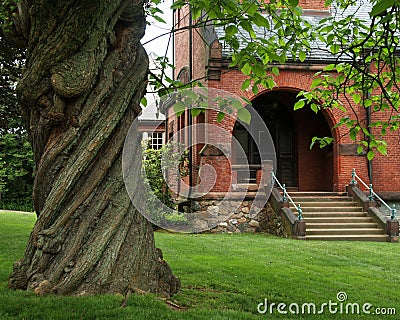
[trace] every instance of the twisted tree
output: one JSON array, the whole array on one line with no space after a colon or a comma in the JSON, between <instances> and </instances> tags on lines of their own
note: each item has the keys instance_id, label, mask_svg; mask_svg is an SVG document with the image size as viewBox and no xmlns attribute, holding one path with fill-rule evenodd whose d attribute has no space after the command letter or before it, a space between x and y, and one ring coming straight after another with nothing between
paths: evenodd
<instances>
[{"instance_id":1,"label":"twisted tree","mask_svg":"<svg viewBox=\"0 0 400 320\"><path fill-rule=\"evenodd\" d=\"M11 19L3 34L11 44L26 49L26 63L17 91L23 119L32 143L36 166L33 200L38 219L31 234L23 259L15 263L9 286L15 289L32 289L39 293L52 292L60 294L122 293L139 290L170 296L179 290L179 282L163 258L160 250L155 247L151 226L131 204L122 179L121 156L125 136L132 122L140 111L139 102L145 90L148 67L147 55L139 41L145 31L145 18L142 0L69 0L63 1L41 0L22 0L8 7ZM139 173L141 157L138 150L139 162L134 164Z\"/></svg>"}]
</instances>

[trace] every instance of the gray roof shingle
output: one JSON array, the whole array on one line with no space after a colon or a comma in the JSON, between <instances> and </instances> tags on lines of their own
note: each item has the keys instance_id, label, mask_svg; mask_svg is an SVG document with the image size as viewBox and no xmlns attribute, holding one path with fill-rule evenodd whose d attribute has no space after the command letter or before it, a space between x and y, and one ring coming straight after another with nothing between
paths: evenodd
<instances>
[{"instance_id":1,"label":"gray roof shingle","mask_svg":"<svg viewBox=\"0 0 400 320\"><path fill-rule=\"evenodd\" d=\"M331 16L337 21L350 16L361 21L367 25L369 25L371 21L369 14L371 10L371 2L366 0L358 0L357 4L348 8L344 11L334 5L324 14L320 11L312 10L305 10L303 16L310 24L316 27L322 19ZM318 39L310 41L310 49L307 53L306 62L322 63L335 61L339 60L346 61L350 60L350 56L343 55L339 57L330 53L323 42ZM253 27L257 37L268 37L272 32L262 27L255 26ZM222 40L221 40L223 57L229 57L233 50ZM225 35L223 26L215 27L215 32L218 39L220 39ZM250 40L249 34L240 27L238 31L249 38L246 39ZM245 43L241 43L239 47L243 48L245 47ZM292 60L289 54L289 60Z\"/></svg>"}]
</instances>

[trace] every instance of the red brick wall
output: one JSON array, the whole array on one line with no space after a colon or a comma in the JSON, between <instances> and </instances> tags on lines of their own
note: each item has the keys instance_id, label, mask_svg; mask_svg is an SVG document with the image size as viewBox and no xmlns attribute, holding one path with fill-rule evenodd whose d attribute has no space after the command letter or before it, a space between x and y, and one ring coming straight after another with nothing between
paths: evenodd
<instances>
[{"instance_id":1,"label":"red brick wall","mask_svg":"<svg viewBox=\"0 0 400 320\"><path fill-rule=\"evenodd\" d=\"M387 150L388 156L384 156L379 154L372 160L373 176L373 183L375 191L400 191L400 139L399 132L389 132L389 129L387 135L383 137L387 142L388 144ZM386 112L381 112L372 114L372 121L386 121L389 119L391 111ZM372 131L378 139L382 138L378 129Z\"/></svg>"},{"instance_id":2,"label":"red brick wall","mask_svg":"<svg viewBox=\"0 0 400 320\"><path fill-rule=\"evenodd\" d=\"M205 66L208 60L208 50L206 45L203 40L203 33L202 28L194 28L192 31L193 46L192 47L192 55L193 79L204 79L205 75ZM184 67L188 67L190 63L189 46L189 30L184 30L176 32L175 36L175 78ZM176 11L175 18L178 28L189 25L189 15L188 8L186 7ZM194 20L191 24L195 24Z\"/></svg>"},{"instance_id":3,"label":"red brick wall","mask_svg":"<svg viewBox=\"0 0 400 320\"><path fill-rule=\"evenodd\" d=\"M230 162L226 157L222 156L202 156L200 162L200 166L203 166L207 164L212 166L216 171L216 180L214 185L211 185L212 179L208 178L204 181L201 181L202 186L206 187L206 190L210 190L213 192L228 192L231 186L232 182L232 178ZM211 173L212 172L208 172L204 174L205 177L210 177Z\"/></svg>"},{"instance_id":4,"label":"red brick wall","mask_svg":"<svg viewBox=\"0 0 400 320\"><path fill-rule=\"evenodd\" d=\"M325 0L300 0L298 5L304 9L321 10L325 10L329 9L325 7L324 4Z\"/></svg>"},{"instance_id":5,"label":"red brick wall","mask_svg":"<svg viewBox=\"0 0 400 320\"><path fill-rule=\"evenodd\" d=\"M303 130L298 131L297 143L299 147L298 152L298 165L299 185L300 189L309 190L320 188L324 189L328 188L338 191L344 191L346 185L350 182L352 169L356 168L358 174L366 183L370 183L368 176L368 162L365 155L357 155L355 151L357 147L348 135L347 128L341 127L332 130L332 134L335 139L330 155L316 150L308 151L309 142L312 136L312 123L309 118L305 118L299 115L297 121L301 122ZM398 133L389 133L384 137L388 143L388 156L377 155L372 162L372 176L375 191L400 191L400 139ZM297 68L281 68L280 75L276 77L277 89L294 91L309 90L313 74L317 71L306 69ZM221 74L221 79L205 81L209 87L228 91L252 100L257 97L250 90L243 92L240 85L247 77L237 70L232 69L227 74L224 69ZM203 77L208 64L208 48L203 42L197 32L193 32L194 40L194 51L193 68L194 77ZM176 49L175 56L176 72L188 65L188 31L176 34L175 45ZM333 127L342 116L356 117L350 111L346 112L335 109L321 111L329 126ZM304 9L327 10L324 6L324 0L301 0L300 4ZM225 119L220 125L228 130L232 130L235 121ZM358 118L362 121L366 121L366 111L361 108L356 110ZM388 114L380 113L374 113L371 120L388 119ZM215 123L216 112L207 112L206 122ZM225 189L223 184L229 183L220 177L214 191ZM220 172L227 172L227 166L223 167L209 159L203 159L208 163L215 163ZM218 138L210 134L210 141L216 142ZM261 87L258 96L268 91ZM201 159L195 154L196 164L200 164ZM326 161L326 157L331 158ZM330 163L328 168L326 163Z\"/></svg>"}]
</instances>

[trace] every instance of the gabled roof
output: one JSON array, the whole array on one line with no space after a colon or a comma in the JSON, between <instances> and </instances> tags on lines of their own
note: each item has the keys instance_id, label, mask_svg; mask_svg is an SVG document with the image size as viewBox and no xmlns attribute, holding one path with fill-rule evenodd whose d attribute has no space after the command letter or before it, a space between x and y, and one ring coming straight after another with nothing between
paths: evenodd
<instances>
[{"instance_id":1,"label":"gabled roof","mask_svg":"<svg viewBox=\"0 0 400 320\"><path fill-rule=\"evenodd\" d=\"M349 7L344 11L333 4L328 10L304 10L303 16L312 26L317 26L322 19L330 16L334 17L336 21L343 19L343 17L354 16L354 19L358 19L368 25L370 24L371 20L369 13L371 10L371 2L366 0L358 0L357 5ZM310 42L311 48L307 53L306 62L323 63L337 61L337 60L346 61L352 60L350 56L343 56L339 57L330 53L323 42L318 39ZM205 32L214 37L220 40L224 35L224 26L219 26L214 28L208 28ZM254 30L258 37L267 37L272 32L262 27L254 26ZM221 40L222 50L222 57L229 57L232 51L228 45ZM239 26L239 31L248 36L250 41L250 35ZM245 44L242 44L241 47L244 48Z\"/></svg>"}]
</instances>

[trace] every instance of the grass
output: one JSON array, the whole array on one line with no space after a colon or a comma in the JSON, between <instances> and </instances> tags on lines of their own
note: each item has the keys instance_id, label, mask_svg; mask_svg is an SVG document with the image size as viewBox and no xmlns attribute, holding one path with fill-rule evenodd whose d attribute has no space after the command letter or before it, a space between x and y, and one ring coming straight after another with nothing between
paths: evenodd
<instances>
[{"instance_id":1,"label":"grass","mask_svg":"<svg viewBox=\"0 0 400 320\"><path fill-rule=\"evenodd\" d=\"M120 307L122 297L114 295L102 295L91 297L63 297L55 296L37 297L32 292L10 291L7 287L7 278L11 271L13 262L22 256L24 248L35 219L33 214L0 213L0 319L212 319L400 319L400 274L399 269L400 253L398 244L384 243L299 241L277 238L263 234L227 234L199 235L156 233L157 245L163 249L164 256L182 282L182 289L172 300L183 309L175 311L152 295L144 296L131 295L125 308ZM313 303L319 308L322 303L337 302L336 296L339 291L347 292L348 300L344 303L372 304L371 312L377 307L397 308L397 315L391 316L340 314L340 308L337 315L331 314L326 306L324 313L319 315L280 315L275 307L273 314L258 314L257 305L267 299L269 304L274 303L298 304Z\"/></svg>"}]
</instances>

